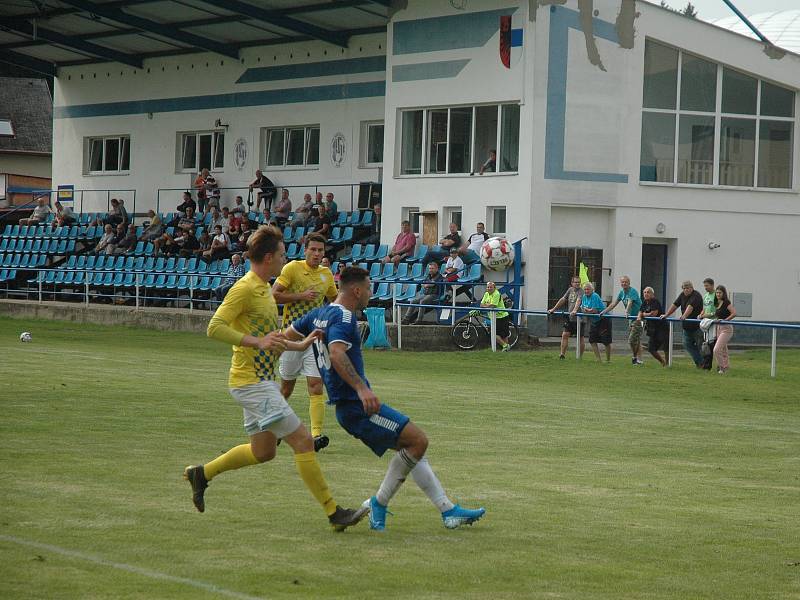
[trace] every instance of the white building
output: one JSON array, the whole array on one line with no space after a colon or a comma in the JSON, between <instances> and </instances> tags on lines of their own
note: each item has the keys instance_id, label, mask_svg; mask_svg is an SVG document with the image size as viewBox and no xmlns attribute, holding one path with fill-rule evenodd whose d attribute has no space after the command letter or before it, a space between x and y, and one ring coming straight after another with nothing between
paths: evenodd
<instances>
[{"instance_id":1,"label":"white building","mask_svg":"<svg viewBox=\"0 0 800 600\"><path fill-rule=\"evenodd\" d=\"M141 68L110 63L60 66L55 84L53 184L74 184L77 189L136 189L136 212L154 205L158 188L186 188L198 167L208 162L224 187L246 186L259 166L280 185L313 186L383 181L383 242L392 243L402 219L410 217L426 242L441 236L453 219L469 234L478 220L512 240L525 238L526 307L543 308L562 292L578 263L584 262L608 299L619 275L630 275L635 288L650 285L669 302L678 294L681 280L712 276L745 302L751 293L754 319L797 321L800 243L800 149L797 132L800 50L780 52L746 36L642 2L596 0L593 15L580 13L577 0L536 0L517 2L411 0L389 16L388 2L349 2L320 12L302 13L304 2L294 2L295 17L333 32L350 31L346 49L319 39L238 47L239 60L206 52L147 58ZM227 43L243 37L242 20L222 16L213 38ZM187 20L180 6L150 14L138 3L125 11L165 22ZM142 42L130 35L102 42L121 51L144 52ZM497 172L477 175L490 149L498 149ZM162 208L177 204L177 192L163 192ZM338 196L349 209L349 191L341 186ZM501 38L507 42L507 66L501 59ZM191 30L211 34L210 24Z\"/></svg>"}]
</instances>

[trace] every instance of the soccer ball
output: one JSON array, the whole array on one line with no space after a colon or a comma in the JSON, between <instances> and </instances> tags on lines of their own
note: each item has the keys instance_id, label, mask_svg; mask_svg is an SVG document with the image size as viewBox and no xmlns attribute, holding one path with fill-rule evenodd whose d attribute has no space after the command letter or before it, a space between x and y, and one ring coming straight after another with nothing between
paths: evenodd
<instances>
[{"instance_id":1,"label":"soccer ball","mask_svg":"<svg viewBox=\"0 0 800 600\"><path fill-rule=\"evenodd\" d=\"M480 258L483 266L492 271L504 271L514 263L515 255L513 246L507 239L498 237L492 237L485 241L481 247L480 252Z\"/></svg>"},{"instance_id":2,"label":"soccer ball","mask_svg":"<svg viewBox=\"0 0 800 600\"><path fill-rule=\"evenodd\" d=\"M32 340L32 334L29 332L25 332L21 333L19 338L21 342L31 342Z\"/></svg>"}]
</instances>

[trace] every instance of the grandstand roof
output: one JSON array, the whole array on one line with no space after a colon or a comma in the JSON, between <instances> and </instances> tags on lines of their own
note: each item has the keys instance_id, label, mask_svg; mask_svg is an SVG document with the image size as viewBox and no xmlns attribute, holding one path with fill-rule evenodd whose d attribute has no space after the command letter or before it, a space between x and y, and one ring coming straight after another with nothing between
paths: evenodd
<instances>
[{"instance_id":1,"label":"grandstand roof","mask_svg":"<svg viewBox=\"0 0 800 600\"><path fill-rule=\"evenodd\" d=\"M800 9L792 10L778 11L758 13L747 17L757 29L776 46L796 54L800 54ZM737 33L745 35L754 39L759 39L738 16L732 16L714 21L713 24Z\"/></svg>"},{"instance_id":2,"label":"grandstand roof","mask_svg":"<svg viewBox=\"0 0 800 600\"><path fill-rule=\"evenodd\" d=\"M141 68L145 59L202 52L211 52L239 60L241 48L320 39L338 47L347 47L351 36L386 31L391 0L180 0L42 0L35 2L0 2L0 60L55 77L58 67L108 62L115 62Z\"/></svg>"},{"instance_id":3,"label":"grandstand roof","mask_svg":"<svg viewBox=\"0 0 800 600\"><path fill-rule=\"evenodd\" d=\"M0 121L10 120L14 135L0 135L0 153L29 153L52 154L52 101L47 83L42 79L0 77Z\"/></svg>"}]
</instances>

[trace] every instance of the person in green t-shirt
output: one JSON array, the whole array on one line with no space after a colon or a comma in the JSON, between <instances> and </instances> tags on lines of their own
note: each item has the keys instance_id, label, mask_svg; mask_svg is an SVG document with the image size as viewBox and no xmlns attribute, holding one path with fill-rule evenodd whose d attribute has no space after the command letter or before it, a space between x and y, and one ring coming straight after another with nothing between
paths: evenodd
<instances>
[{"instance_id":1,"label":"person in green t-shirt","mask_svg":"<svg viewBox=\"0 0 800 600\"><path fill-rule=\"evenodd\" d=\"M501 310L496 313L496 336L503 352L509 351L510 347L509 343L510 317L509 313L504 310ZM502 297L494 282L487 282L486 291L479 305L483 308L495 308L504 309L505 307Z\"/></svg>"}]
</instances>

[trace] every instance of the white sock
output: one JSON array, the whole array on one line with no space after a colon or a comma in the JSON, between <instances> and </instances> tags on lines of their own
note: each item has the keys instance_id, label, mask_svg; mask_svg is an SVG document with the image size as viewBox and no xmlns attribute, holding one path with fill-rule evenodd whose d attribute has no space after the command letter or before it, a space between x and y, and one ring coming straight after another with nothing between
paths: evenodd
<instances>
[{"instance_id":1,"label":"white sock","mask_svg":"<svg viewBox=\"0 0 800 600\"><path fill-rule=\"evenodd\" d=\"M426 457L423 457L411 472L411 474L415 482L440 512L445 512L453 508L454 505L447 495L438 479L432 469Z\"/></svg>"},{"instance_id":2,"label":"white sock","mask_svg":"<svg viewBox=\"0 0 800 600\"><path fill-rule=\"evenodd\" d=\"M385 477L376 494L376 499L381 505L386 506L398 490L405 480L408 475L417 464L417 461L404 449L402 449L394 455L390 461Z\"/></svg>"}]
</instances>

